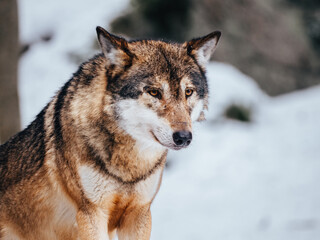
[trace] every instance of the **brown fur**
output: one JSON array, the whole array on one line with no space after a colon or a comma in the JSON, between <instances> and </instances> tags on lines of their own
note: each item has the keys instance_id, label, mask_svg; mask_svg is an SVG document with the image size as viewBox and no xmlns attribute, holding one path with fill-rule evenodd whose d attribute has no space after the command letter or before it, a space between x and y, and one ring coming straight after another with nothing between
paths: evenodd
<instances>
[{"instance_id":1,"label":"brown fur","mask_svg":"<svg viewBox=\"0 0 320 240\"><path fill-rule=\"evenodd\" d=\"M197 54L208 41L215 40L209 49L211 54L221 34L216 33L182 44L150 40L133 41L129 42L122 38L110 34L98 27L98 36L104 55L100 54L80 66L80 68L29 126L0 147L0 239L22 239L26 240L49 239L111 239L117 231L119 239L149 239L151 230L151 219L150 206L160 186L168 148L178 149L179 146L167 146L152 129L146 132L154 147L144 149L137 138L128 131L136 131L135 127L121 125L121 121L131 123L137 116L125 114L127 102L161 119L172 132L181 131L192 131L192 112L198 102L203 100L206 109L208 95L204 69ZM187 99L184 92L187 86L194 90L194 96ZM150 88L157 89L162 96L154 97L149 94Z\"/></svg>"}]
</instances>

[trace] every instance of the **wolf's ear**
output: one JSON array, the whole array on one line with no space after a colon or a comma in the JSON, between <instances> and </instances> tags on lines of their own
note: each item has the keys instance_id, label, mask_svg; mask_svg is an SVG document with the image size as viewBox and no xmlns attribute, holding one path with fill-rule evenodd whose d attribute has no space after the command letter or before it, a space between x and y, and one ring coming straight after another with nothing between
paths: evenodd
<instances>
[{"instance_id":1,"label":"wolf's ear","mask_svg":"<svg viewBox=\"0 0 320 240\"><path fill-rule=\"evenodd\" d=\"M215 31L203 37L198 38L190 40L187 44L187 48L188 54L190 54L195 55L197 60L200 65L205 66L208 62L209 61L211 56L214 52L216 48L221 35L221 31Z\"/></svg>"},{"instance_id":2,"label":"wolf's ear","mask_svg":"<svg viewBox=\"0 0 320 240\"><path fill-rule=\"evenodd\" d=\"M101 27L99 25L96 29L99 43L100 43L101 48L106 58L110 60L113 63L111 64L115 64L120 63L123 58L125 54L126 56L127 57L131 57L135 56L128 50L128 42L123 38L111 34Z\"/></svg>"}]
</instances>

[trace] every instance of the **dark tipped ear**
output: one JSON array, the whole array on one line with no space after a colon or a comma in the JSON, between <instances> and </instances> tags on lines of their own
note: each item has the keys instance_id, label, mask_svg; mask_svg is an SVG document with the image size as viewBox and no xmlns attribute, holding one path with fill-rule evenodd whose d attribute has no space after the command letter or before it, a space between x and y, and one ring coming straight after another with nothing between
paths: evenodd
<instances>
[{"instance_id":1,"label":"dark tipped ear","mask_svg":"<svg viewBox=\"0 0 320 240\"><path fill-rule=\"evenodd\" d=\"M221 35L221 31L215 31L203 37L193 39L187 43L187 48L188 54L192 54L196 56L198 63L202 65L203 66L205 66L210 59L211 56L214 52L216 50L217 44L219 40Z\"/></svg>"},{"instance_id":2,"label":"dark tipped ear","mask_svg":"<svg viewBox=\"0 0 320 240\"><path fill-rule=\"evenodd\" d=\"M132 55L128 49L128 45L127 41L123 38L111 34L101 27L99 25L96 29L99 43L100 43L101 48L106 58L110 60L113 64L117 63L122 54L124 53L130 57Z\"/></svg>"}]
</instances>

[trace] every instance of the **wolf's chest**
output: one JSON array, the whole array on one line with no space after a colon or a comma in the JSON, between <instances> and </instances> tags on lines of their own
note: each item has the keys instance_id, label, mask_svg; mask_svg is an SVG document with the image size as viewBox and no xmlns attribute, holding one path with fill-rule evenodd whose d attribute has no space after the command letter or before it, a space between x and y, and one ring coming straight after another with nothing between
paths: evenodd
<instances>
[{"instance_id":1,"label":"wolf's chest","mask_svg":"<svg viewBox=\"0 0 320 240\"><path fill-rule=\"evenodd\" d=\"M145 179L133 184L124 184L111 177L108 176L89 166L81 166L79 170L80 180L82 187L87 198L94 203L102 206L107 205L109 201L113 202L117 201L121 201L125 202L129 201L134 202L137 204L144 204L152 201L158 190L161 183L162 172L163 168L156 169L153 174L152 174Z\"/></svg>"}]
</instances>

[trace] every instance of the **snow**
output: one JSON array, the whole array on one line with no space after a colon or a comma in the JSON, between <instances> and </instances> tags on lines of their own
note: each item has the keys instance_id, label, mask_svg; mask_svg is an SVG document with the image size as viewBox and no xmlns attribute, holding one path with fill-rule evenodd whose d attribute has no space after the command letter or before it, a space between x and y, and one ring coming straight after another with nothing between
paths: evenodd
<instances>
[{"instance_id":1,"label":"snow","mask_svg":"<svg viewBox=\"0 0 320 240\"><path fill-rule=\"evenodd\" d=\"M168 167L165 172L161 188L152 206L153 224L151 240L170 239L179 239L190 240L194 239L255 240L271 239L310 240L318 239L320 235L320 193L319 189L320 175L320 86L274 98L267 97L251 79L226 63L211 62L208 66L208 75L210 90L210 107L206 122L194 124L194 139L189 149L178 151L171 151L168 157ZM100 25L107 28L110 21L128 6L128 0L113 1L109 0L89 1L53 1L19 0L21 42L35 42L20 61L19 84L22 123L25 127L45 105L64 82L68 80L77 69L77 65L69 56L74 53L89 57L94 55L91 45L95 35L95 26ZM222 114L226 107L233 103L239 104L249 107L253 114L251 124L225 119ZM39 41L41 36L53 33L53 39L47 43Z\"/></svg>"}]
</instances>

